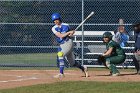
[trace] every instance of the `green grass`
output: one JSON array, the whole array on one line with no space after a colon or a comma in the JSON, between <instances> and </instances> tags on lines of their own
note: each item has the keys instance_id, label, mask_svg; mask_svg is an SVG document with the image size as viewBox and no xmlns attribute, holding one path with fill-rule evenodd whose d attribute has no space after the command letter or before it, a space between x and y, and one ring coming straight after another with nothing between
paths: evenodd
<instances>
[{"instance_id":1,"label":"green grass","mask_svg":"<svg viewBox=\"0 0 140 93\"><path fill-rule=\"evenodd\" d=\"M3 63L10 64L22 64L20 65L25 64L56 64L56 53L30 53L26 54L12 54L4 55L0 55L0 61L1 59L0 64L5 64Z\"/></svg>"},{"instance_id":2,"label":"green grass","mask_svg":"<svg viewBox=\"0 0 140 93\"><path fill-rule=\"evenodd\" d=\"M139 93L140 91L140 82L124 82L126 83L120 82L98 82L88 81L90 82L86 81L77 81L75 82L61 82L50 84L35 85L33 86L23 87L11 89L0 90L0 93Z\"/></svg>"}]
</instances>

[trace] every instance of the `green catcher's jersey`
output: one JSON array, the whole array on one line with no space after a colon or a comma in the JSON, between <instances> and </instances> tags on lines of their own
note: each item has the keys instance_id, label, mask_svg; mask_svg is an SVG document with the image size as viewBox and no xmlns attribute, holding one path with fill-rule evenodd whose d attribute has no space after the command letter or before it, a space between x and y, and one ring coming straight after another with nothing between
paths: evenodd
<instances>
[{"instance_id":1,"label":"green catcher's jersey","mask_svg":"<svg viewBox=\"0 0 140 93\"><path fill-rule=\"evenodd\" d=\"M122 49L118 43L112 40L108 43L106 43L106 46L107 50L112 47L113 49L112 54L111 52L111 56L124 55L125 55L125 53L123 49Z\"/></svg>"}]
</instances>

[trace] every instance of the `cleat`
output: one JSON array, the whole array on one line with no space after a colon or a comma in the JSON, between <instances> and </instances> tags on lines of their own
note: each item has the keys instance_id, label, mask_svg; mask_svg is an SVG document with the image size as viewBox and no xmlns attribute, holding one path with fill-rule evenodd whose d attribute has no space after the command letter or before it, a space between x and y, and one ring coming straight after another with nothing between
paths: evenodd
<instances>
[{"instance_id":1,"label":"cleat","mask_svg":"<svg viewBox=\"0 0 140 93\"><path fill-rule=\"evenodd\" d=\"M84 71L85 77L89 77L88 73L88 69L87 66L83 66L84 68L83 73Z\"/></svg>"},{"instance_id":2,"label":"cleat","mask_svg":"<svg viewBox=\"0 0 140 93\"><path fill-rule=\"evenodd\" d=\"M112 74L112 76L120 76L120 73L114 73L116 74Z\"/></svg>"},{"instance_id":3,"label":"cleat","mask_svg":"<svg viewBox=\"0 0 140 93\"><path fill-rule=\"evenodd\" d=\"M112 71L110 71L109 76L112 76L113 72L112 74Z\"/></svg>"},{"instance_id":4,"label":"cleat","mask_svg":"<svg viewBox=\"0 0 140 93\"><path fill-rule=\"evenodd\" d=\"M64 74L60 74L62 73L55 75L54 78L64 78L65 77Z\"/></svg>"}]
</instances>

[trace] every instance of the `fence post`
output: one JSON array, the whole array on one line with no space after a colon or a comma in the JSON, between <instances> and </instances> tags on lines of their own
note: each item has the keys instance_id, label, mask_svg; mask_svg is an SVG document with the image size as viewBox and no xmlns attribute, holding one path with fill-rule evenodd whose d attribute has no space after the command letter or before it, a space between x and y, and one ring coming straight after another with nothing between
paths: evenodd
<instances>
[{"instance_id":1,"label":"fence post","mask_svg":"<svg viewBox=\"0 0 140 93\"><path fill-rule=\"evenodd\" d=\"M82 65L84 65L84 25L82 25ZM82 0L82 22L84 19L84 0Z\"/></svg>"}]
</instances>

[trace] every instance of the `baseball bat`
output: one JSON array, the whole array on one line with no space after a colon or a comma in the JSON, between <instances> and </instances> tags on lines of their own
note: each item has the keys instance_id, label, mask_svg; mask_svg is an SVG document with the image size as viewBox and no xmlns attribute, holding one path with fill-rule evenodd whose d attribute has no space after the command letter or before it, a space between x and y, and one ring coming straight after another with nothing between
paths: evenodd
<instances>
[{"instance_id":1,"label":"baseball bat","mask_svg":"<svg viewBox=\"0 0 140 93\"><path fill-rule=\"evenodd\" d=\"M78 30L81 25L95 13L93 12L91 12L83 21L79 24L75 30L75 31Z\"/></svg>"}]
</instances>

